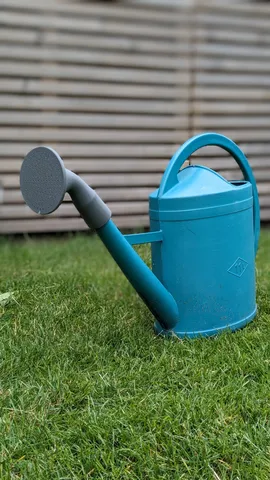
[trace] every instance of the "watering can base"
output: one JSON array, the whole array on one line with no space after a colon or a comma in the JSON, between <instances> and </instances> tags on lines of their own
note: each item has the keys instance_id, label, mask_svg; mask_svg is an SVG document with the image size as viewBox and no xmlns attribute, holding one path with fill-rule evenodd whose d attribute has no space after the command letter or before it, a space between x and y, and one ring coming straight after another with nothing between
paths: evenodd
<instances>
[{"instance_id":1,"label":"watering can base","mask_svg":"<svg viewBox=\"0 0 270 480\"><path fill-rule=\"evenodd\" d=\"M174 328L170 330L166 330L162 328L162 327L157 320L154 325L154 329L156 334L169 337L172 336L176 336L179 338L194 338L214 336L222 332L227 330L232 332L242 328L247 324L253 320L256 315L257 311L257 304L255 310L247 317L241 320L234 323L217 328L213 329L198 331L185 332L181 331L181 326L182 322L180 321Z\"/></svg>"}]
</instances>

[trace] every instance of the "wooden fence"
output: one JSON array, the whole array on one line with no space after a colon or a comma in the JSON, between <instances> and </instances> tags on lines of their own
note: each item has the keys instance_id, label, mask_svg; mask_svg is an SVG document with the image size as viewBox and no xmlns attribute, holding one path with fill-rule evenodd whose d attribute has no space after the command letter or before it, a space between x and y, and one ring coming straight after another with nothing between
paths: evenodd
<instances>
[{"instance_id":1,"label":"wooden fence","mask_svg":"<svg viewBox=\"0 0 270 480\"><path fill-rule=\"evenodd\" d=\"M254 5L243 4L239 5L215 5L207 3L197 6L194 21L193 53L192 68L192 103L191 128L192 134L210 130L218 131L230 137L243 149L253 169L257 180L260 197L261 213L261 220L270 221L270 32L270 5L258 2ZM218 149L209 148L204 150L203 155L197 160L219 171L228 179L242 178L235 161Z\"/></svg>"},{"instance_id":2,"label":"wooden fence","mask_svg":"<svg viewBox=\"0 0 270 480\"><path fill-rule=\"evenodd\" d=\"M69 199L53 214L48 217L36 216L24 203L19 190L19 169L24 156L34 145L49 145L56 149L63 158L67 167L79 174L96 190L112 209L115 221L120 228L146 227L148 223L148 195L159 183L162 173L175 149L190 136L198 132L212 130L227 134L241 146L247 155L256 175L260 193L262 220L270 220L270 163L268 159L270 116L270 68L267 61L270 54L270 34L266 33L270 22L266 16L269 6L221 6L200 2L199 6L148 5L142 2L136 5L127 0L112 4L59 1L52 2L9 0L0 0L0 71L0 180L4 188L3 203L0 207L0 233L12 233L80 230L86 228ZM228 178L237 178L239 173L234 162L219 149L210 148L202 150L196 160L220 171Z\"/></svg>"}]
</instances>

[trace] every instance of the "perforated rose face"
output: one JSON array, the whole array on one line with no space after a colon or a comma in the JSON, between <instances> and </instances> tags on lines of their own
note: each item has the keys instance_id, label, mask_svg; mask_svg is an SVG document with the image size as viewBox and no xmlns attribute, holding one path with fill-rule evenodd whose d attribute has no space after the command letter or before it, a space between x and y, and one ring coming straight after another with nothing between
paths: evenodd
<instances>
[{"instance_id":1,"label":"perforated rose face","mask_svg":"<svg viewBox=\"0 0 270 480\"><path fill-rule=\"evenodd\" d=\"M42 215L48 214L56 210L63 200L66 190L66 173L63 162L57 153L52 149L48 147L36 147L27 154L22 164L20 175L20 186L23 197L28 206L35 212Z\"/></svg>"}]
</instances>

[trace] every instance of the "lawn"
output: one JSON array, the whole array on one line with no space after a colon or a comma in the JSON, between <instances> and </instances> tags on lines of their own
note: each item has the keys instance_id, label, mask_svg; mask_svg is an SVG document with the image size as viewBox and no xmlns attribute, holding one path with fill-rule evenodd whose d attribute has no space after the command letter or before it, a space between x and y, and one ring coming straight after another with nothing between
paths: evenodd
<instances>
[{"instance_id":1,"label":"lawn","mask_svg":"<svg viewBox=\"0 0 270 480\"><path fill-rule=\"evenodd\" d=\"M270 480L270 231L262 233L257 261L258 302L259 312L256 320L240 331L209 339L184 341L164 339L154 335L152 316L133 290L97 238L86 236L37 240L0 242L1 272L0 292L13 291L15 300L0 308L0 406L1 410L0 425L0 480L21 478L28 480L77 479L210 480ZM149 248L139 248L142 257L150 261Z\"/></svg>"}]
</instances>

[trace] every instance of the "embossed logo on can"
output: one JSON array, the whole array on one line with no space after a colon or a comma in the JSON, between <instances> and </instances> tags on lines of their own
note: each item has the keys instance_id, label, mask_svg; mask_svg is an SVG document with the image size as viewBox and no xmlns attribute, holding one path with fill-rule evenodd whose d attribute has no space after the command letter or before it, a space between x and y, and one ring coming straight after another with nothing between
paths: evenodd
<instances>
[{"instance_id":1,"label":"embossed logo on can","mask_svg":"<svg viewBox=\"0 0 270 480\"><path fill-rule=\"evenodd\" d=\"M248 263L244 260L241 258L239 256L236 260L228 270L228 272L238 277L241 277L245 271L248 265Z\"/></svg>"}]
</instances>

